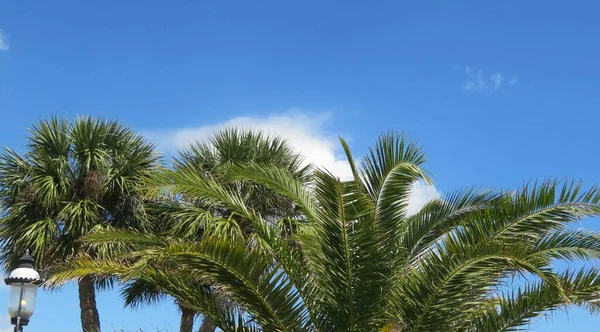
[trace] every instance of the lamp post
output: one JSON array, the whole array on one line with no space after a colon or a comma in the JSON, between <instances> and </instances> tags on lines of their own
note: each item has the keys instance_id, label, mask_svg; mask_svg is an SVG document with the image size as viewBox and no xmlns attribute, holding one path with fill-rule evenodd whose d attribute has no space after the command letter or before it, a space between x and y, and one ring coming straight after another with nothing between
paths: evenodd
<instances>
[{"instance_id":1,"label":"lamp post","mask_svg":"<svg viewBox=\"0 0 600 332\"><path fill-rule=\"evenodd\" d=\"M34 311L36 297L38 285L40 281L40 275L34 268L34 260L28 252L20 258L18 268L14 270L10 273L9 277L5 279L6 284L10 286L10 296L8 309L11 320L11 324L15 325L14 332L22 332L22 327L27 325Z\"/></svg>"}]
</instances>

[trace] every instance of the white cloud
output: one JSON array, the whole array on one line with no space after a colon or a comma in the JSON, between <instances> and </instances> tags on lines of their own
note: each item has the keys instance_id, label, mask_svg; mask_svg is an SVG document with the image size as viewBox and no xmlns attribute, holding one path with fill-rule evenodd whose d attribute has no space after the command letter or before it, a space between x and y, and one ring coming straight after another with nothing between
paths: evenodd
<instances>
[{"instance_id":1,"label":"white cloud","mask_svg":"<svg viewBox=\"0 0 600 332\"><path fill-rule=\"evenodd\" d=\"M280 115L274 115L263 118L253 117L237 117L221 123L199 127L186 128L161 132L146 132L146 136L155 142L161 151L170 152L183 148L193 142L207 140L214 132L227 127L234 127L246 129L260 130L271 135L275 135L285 138L294 149L306 157L306 161L326 168L333 173L342 178L346 179L351 177L351 171L345 158L341 157L341 150L336 136L327 134L323 127L328 117L328 114L312 115L295 112L291 112Z\"/></svg>"},{"instance_id":2,"label":"white cloud","mask_svg":"<svg viewBox=\"0 0 600 332\"><path fill-rule=\"evenodd\" d=\"M145 136L156 143L159 150L166 153L172 153L195 142L207 140L214 132L227 127L234 127L245 129L260 130L268 134L280 136L286 139L293 148L304 156L306 161L325 168L342 179L352 179L350 168L339 143L337 136L328 132L324 127L329 118L328 114L308 114L295 111L264 117L237 117L224 122L205 126L159 131L145 131ZM417 211L428 201L439 196L439 192L432 186L420 182L413 185L410 204L408 209L411 214Z\"/></svg>"},{"instance_id":3,"label":"white cloud","mask_svg":"<svg viewBox=\"0 0 600 332\"><path fill-rule=\"evenodd\" d=\"M410 199L409 204L407 210L407 215L412 215L419 211L426 203L433 199L441 197L441 193L432 185L422 182L415 182L412 187Z\"/></svg>"},{"instance_id":4,"label":"white cloud","mask_svg":"<svg viewBox=\"0 0 600 332\"><path fill-rule=\"evenodd\" d=\"M465 91L473 93L494 93L504 86L511 86L517 83L518 81L517 77L512 77L507 83L503 74L499 72L494 73L488 77L484 72L483 69L474 70L471 66L465 66L465 74L468 80L464 83L463 87Z\"/></svg>"},{"instance_id":5,"label":"white cloud","mask_svg":"<svg viewBox=\"0 0 600 332\"><path fill-rule=\"evenodd\" d=\"M0 51L6 51L10 48L6 39L6 37L2 29L0 29Z\"/></svg>"}]
</instances>

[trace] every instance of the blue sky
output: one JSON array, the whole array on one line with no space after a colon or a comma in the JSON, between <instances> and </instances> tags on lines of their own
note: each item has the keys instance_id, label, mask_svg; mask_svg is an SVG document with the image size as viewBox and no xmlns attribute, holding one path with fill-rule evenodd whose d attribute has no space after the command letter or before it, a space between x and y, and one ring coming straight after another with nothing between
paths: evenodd
<instances>
[{"instance_id":1,"label":"blue sky","mask_svg":"<svg viewBox=\"0 0 600 332\"><path fill-rule=\"evenodd\" d=\"M118 119L151 137L167 154L191 140L204 138L214 129L231 123L286 134L312 159L332 168L340 167L341 157L333 136L339 134L348 138L355 152L360 155L379 133L388 129L404 130L423 144L428 154L428 169L435 175L435 189L423 191L425 195L471 185L511 189L530 179L569 176L592 184L600 181L597 129L599 121L600 52L597 2L529 1L436 1L404 2L304 1L285 5L280 1L229 2L165 1L27 1L7 0L0 2L0 145L20 149L25 142L26 128L34 122L49 115L70 116L89 114ZM178 318L170 302L135 312L123 309L116 291L100 293L99 306L103 326L178 328ZM79 331L79 310L75 288L68 287L59 292L41 294L29 331ZM542 318L530 326L532 331L591 331L600 321L577 309L568 314L556 313L551 323ZM7 291L0 290L0 303L7 303ZM582 224L600 230L595 219Z\"/></svg>"}]
</instances>

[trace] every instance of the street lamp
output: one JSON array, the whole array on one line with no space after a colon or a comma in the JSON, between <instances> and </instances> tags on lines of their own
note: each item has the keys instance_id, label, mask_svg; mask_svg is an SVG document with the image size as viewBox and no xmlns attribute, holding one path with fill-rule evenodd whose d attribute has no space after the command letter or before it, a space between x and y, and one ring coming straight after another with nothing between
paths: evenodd
<instances>
[{"instance_id":1,"label":"street lamp","mask_svg":"<svg viewBox=\"0 0 600 332\"><path fill-rule=\"evenodd\" d=\"M6 284L10 286L11 289L8 309L11 320L11 324L15 325L14 332L21 332L23 326L27 325L34 311L36 297L38 285L40 281L40 275L34 268L34 260L27 251L19 260L19 267L10 273L9 277L5 279Z\"/></svg>"}]
</instances>

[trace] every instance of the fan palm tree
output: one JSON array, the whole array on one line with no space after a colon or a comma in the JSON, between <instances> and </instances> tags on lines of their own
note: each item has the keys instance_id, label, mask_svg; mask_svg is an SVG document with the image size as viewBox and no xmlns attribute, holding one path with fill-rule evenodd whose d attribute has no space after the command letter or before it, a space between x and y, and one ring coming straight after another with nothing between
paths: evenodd
<instances>
[{"instance_id":1,"label":"fan palm tree","mask_svg":"<svg viewBox=\"0 0 600 332\"><path fill-rule=\"evenodd\" d=\"M101 261L82 259L68 263L68 268L54 274L52 282L59 283L73 277L109 271L123 278L150 280L171 295L207 316L223 331L513 331L522 329L532 318L558 308L576 305L597 311L600 294L600 270L587 266L559 271L552 268L554 261L594 260L600 257L600 234L585 230L568 228L569 224L581 218L600 215L600 192L596 186L584 192L579 184L549 180L508 192L480 191L472 189L458 191L430 201L415 215L407 215L410 187L416 181L430 181L423 169L424 154L416 144L397 134L383 134L358 167L346 143L341 140L354 175L354 180L342 181L326 171L317 171L311 184L307 187L281 168L252 164L230 168L226 181L249 181L266 186L291 199L302 212L290 237L284 224L270 221L246 206L243 199L203 173L191 170L169 173L167 178L175 191L197 199L214 209L228 209L253 227L250 238L224 236L215 231L198 241L163 237L135 232L99 232L86 238L92 244L129 244L133 250L118 257ZM214 293L197 287L202 284L216 285L229 302L219 306Z\"/></svg>"},{"instance_id":2,"label":"fan palm tree","mask_svg":"<svg viewBox=\"0 0 600 332\"><path fill-rule=\"evenodd\" d=\"M292 217L298 213L291 200L262 185L246 181L238 181L234 183L224 182L229 169L235 166L250 163L285 169L298 181L307 182L312 167L304 163L302 157L292 149L286 141L280 138L268 136L259 131L241 130L231 128L216 132L207 142L199 142L181 151L174 161L173 168L175 173L200 172L213 181L220 183L224 189L243 198L245 206L272 220ZM218 229L219 233L241 229L240 233L228 232L231 237L240 236L249 236L252 232L252 226L242 218L237 218L229 209L213 208L201 200L177 192L166 197L161 196L157 203L153 204L150 210L155 220L154 225L162 224L158 232L162 236L173 236L191 241L199 241L207 231ZM155 284L140 279L127 284L122 293L126 306L136 306L156 302L164 297L165 293ZM180 332L191 332L196 311L192 310L182 301L176 301L181 315ZM208 317L204 317L198 332L207 332L214 331L216 327Z\"/></svg>"},{"instance_id":3,"label":"fan palm tree","mask_svg":"<svg viewBox=\"0 0 600 332\"><path fill-rule=\"evenodd\" d=\"M260 131L244 130L229 128L217 132L210 138L208 142L195 144L180 152L179 157L175 159L174 168L176 172L201 171L218 182L222 182L224 187L231 191L235 191L245 199L245 204L255 211L273 218L281 218L294 214L292 201L261 185L247 181L238 181L234 183L223 183L230 167L251 163L286 169L299 181L307 182L311 174L312 165L305 163L302 156L293 150L287 141L279 137L266 135Z\"/></svg>"},{"instance_id":4,"label":"fan palm tree","mask_svg":"<svg viewBox=\"0 0 600 332\"><path fill-rule=\"evenodd\" d=\"M83 117L72 121L56 118L40 122L31 128L25 153L21 155L8 148L0 157L0 195L2 211L0 222L0 257L7 269L13 268L19 257L28 248L42 269L50 269L54 266L74 257L87 257L95 259L107 256L112 247L96 246L93 250L80 243L81 237L106 228L144 230L149 227L140 190L141 186L157 166L157 159L152 146L131 130L115 122ZM110 283L110 279L88 275L80 277L78 283L82 330L86 332L100 332L100 324L95 297L95 288Z\"/></svg>"}]
</instances>

